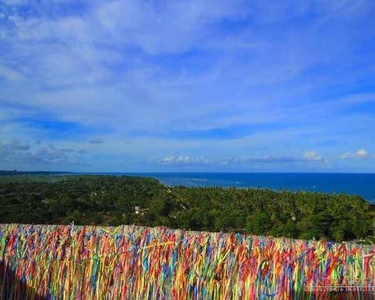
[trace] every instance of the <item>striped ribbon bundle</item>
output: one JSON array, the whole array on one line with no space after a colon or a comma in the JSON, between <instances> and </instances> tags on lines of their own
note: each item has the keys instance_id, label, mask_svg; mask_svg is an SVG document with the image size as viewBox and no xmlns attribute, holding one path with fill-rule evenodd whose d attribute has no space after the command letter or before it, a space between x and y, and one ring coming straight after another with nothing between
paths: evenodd
<instances>
[{"instance_id":1,"label":"striped ribbon bundle","mask_svg":"<svg viewBox=\"0 0 375 300\"><path fill-rule=\"evenodd\" d=\"M375 283L375 246L360 245L353 243L336 243L317 241L308 241L279 238L251 236L229 233L212 233L131 226L109 227L95 227L31 225L10 224L0 226L0 296L4 299L336 299L356 299L360 297L367 299L375 295L371 290ZM344 287L353 291L344 293L337 291ZM358 292L358 286L371 292Z\"/></svg>"}]
</instances>

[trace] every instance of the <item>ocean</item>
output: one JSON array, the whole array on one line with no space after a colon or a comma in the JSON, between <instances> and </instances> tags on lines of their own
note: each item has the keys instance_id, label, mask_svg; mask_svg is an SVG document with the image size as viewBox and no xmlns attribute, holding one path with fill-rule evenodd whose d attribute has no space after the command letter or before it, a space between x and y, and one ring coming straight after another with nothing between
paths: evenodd
<instances>
[{"instance_id":1,"label":"ocean","mask_svg":"<svg viewBox=\"0 0 375 300\"><path fill-rule=\"evenodd\" d=\"M337 193L344 193L354 195L359 195L370 202L375 204L375 174L335 173L95 173L98 174L124 175L147 177L152 177L157 179L167 185L176 186L180 185L194 187L220 186L221 187L254 188L266 188L274 190L286 190L297 191L302 190L314 192Z\"/></svg>"}]
</instances>

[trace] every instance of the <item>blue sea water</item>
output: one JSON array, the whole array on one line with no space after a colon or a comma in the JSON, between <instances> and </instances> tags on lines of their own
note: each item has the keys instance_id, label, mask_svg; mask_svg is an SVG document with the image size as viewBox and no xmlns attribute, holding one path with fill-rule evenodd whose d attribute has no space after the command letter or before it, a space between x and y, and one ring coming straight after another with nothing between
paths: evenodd
<instances>
[{"instance_id":1,"label":"blue sea water","mask_svg":"<svg viewBox=\"0 0 375 300\"><path fill-rule=\"evenodd\" d=\"M333 173L110 173L113 175L129 175L155 178L167 185L176 186L180 185L193 187L208 186L212 186L246 188L248 187L257 188L266 188L274 190L289 190L294 191L303 190L315 192L338 193L344 193L354 195L359 195L370 202L375 203L375 174Z\"/></svg>"}]
</instances>

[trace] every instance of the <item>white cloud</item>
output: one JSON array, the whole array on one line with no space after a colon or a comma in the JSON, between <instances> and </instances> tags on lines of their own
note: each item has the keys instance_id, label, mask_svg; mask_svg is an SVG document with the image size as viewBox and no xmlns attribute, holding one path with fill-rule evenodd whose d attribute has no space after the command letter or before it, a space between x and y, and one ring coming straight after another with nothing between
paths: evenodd
<instances>
[{"instance_id":1,"label":"white cloud","mask_svg":"<svg viewBox=\"0 0 375 300\"><path fill-rule=\"evenodd\" d=\"M363 148L359 150L354 154L354 157L364 158L368 156L368 152L364 149Z\"/></svg>"},{"instance_id":2,"label":"white cloud","mask_svg":"<svg viewBox=\"0 0 375 300\"><path fill-rule=\"evenodd\" d=\"M351 158L351 153L350 152L346 152L342 154L341 154L340 158L343 159L347 159Z\"/></svg>"},{"instance_id":3,"label":"white cloud","mask_svg":"<svg viewBox=\"0 0 375 300\"><path fill-rule=\"evenodd\" d=\"M370 153L366 150L362 148L362 149L359 150L353 153L349 152L347 152L343 153L340 157L342 159L362 159L371 158L375 158L375 154L372 154Z\"/></svg>"},{"instance_id":4,"label":"white cloud","mask_svg":"<svg viewBox=\"0 0 375 300\"><path fill-rule=\"evenodd\" d=\"M168 163L172 163L189 162L190 159L189 156L178 156L170 155L172 156L168 156L163 159L163 162Z\"/></svg>"},{"instance_id":5,"label":"white cloud","mask_svg":"<svg viewBox=\"0 0 375 300\"><path fill-rule=\"evenodd\" d=\"M210 161L202 156L197 157L193 157L180 155L169 155L171 156L167 156L161 160L162 165L163 164L180 165L206 165L210 163Z\"/></svg>"},{"instance_id":6,"label":"white cloud","mask_svg":"<svg viewBox=\"0 0 375 300\"><path fill-rule=\"evenodd\" d=\"M304 154L304 158L308 161L321 161L322 159L323 158L314 151L306 151Z\"/></svg>"},{"instance_id":7,"label":"white cloud","mask_svg":"<svg viewBox=\"0 0 375 300\"><path fill-rule=\"evenodd\" d=\"M258 164L268 164L291 163L304 163L315 162L326 163L327 161L313 151L304 153L306 154L302 157L282 156L272 156L268 155L263 157L237 157L217 158L207 159L202 156L196 157L185 156L179 155L173 155L167 156L160 161L164 164L189 165L204 165L208 164L215 165L235 165Z\"/></svg>"}]
</instances>

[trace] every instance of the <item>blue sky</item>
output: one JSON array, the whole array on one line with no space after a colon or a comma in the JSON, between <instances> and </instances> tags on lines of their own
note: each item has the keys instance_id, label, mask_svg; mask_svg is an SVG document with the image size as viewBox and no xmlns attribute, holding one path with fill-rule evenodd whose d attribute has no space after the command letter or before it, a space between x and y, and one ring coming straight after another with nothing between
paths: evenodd
<instances>
[{"instance_id":1,"label":"blue sky","mask_svg":"<svg viewBox=\"0 0 375 300\"><path fill-rule=\"evenodd\" d=\"M340 172L375 172L375 2L363 0L297 1L212 1L160 1L2 0L0 4L0 169L92 171L141 171Z\"/></svg>"}]
</instances>

